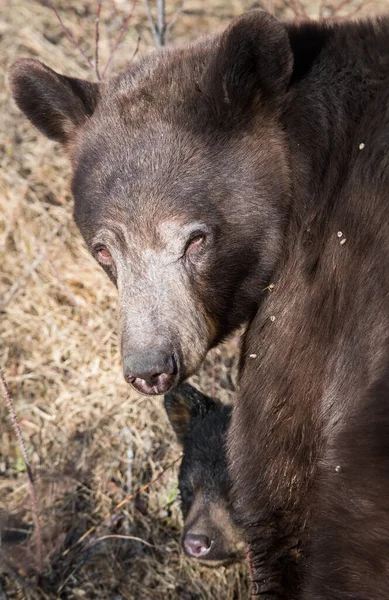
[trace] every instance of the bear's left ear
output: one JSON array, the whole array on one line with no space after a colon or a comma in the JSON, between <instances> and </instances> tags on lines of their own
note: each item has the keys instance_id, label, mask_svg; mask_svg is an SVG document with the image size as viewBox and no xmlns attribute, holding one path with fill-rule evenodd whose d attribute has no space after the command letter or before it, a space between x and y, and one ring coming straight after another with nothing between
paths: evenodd
<instances>
[{"instance_id":1,"label":"bear's left ear","mask_svg":"<svg viewBox=\"0 0 389 600\"><path fill-rule=\"evenodd\" d=\"M235 19L222 35L216 53L208 67L203 82L206 91L218 105L232 114L243 111L251 106L257 97L261 100L270 100L277 103L284 94L291 78L293 67L293 56L287 32L285 26L274 17L261 10L253 10Z\"/></svg>"},{"instance_id":2,"label":"bear's left ear","mask_svg":"<svg viewBox=\"0 0 389 600\"><path fill-rule=\"evenodd\" d=\"M198 390L189 384L185 383L180 385L177 389L169 393L164 396L164 405L170 422L176 434L178 441L182 446L186 435L195 420L202 419L210 412L215 411L221 404L217 401L203 394Z\"/></svg>"},{"instance_id":3,"label":"bear's left ear","mask_svg":"<svg viewBox=\"0 0 389 600\"><path fill-rule=\"evenodd\" d=\"M65 144L71 139L74 132L93 114L99 99L99 84L58 74L47 66L35 59L19 59L11 66L10 75L10 84L13 97L18 106L32 123L46 136L59 142Z\"/></svg>"}]
</instances>

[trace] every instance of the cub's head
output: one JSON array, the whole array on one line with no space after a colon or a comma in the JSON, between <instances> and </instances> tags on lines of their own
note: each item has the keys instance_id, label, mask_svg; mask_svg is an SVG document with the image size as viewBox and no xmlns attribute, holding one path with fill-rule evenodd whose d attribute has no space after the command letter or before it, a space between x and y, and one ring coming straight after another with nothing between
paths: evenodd
<instances>
[{"instance_id":1,"label":"cub's head","mask_svg":"<svg viewBox=\"0 0 389 600\"><path fill-rule=\"evenodd\" d=\"M254 11L235 20L223 35L211 37L187 47L162 50L131 64L124 73L100 85L60 75L36 60L20 59L12 66L10 79L13 95L19 107L43 134L63 144L73 166L72 188L75 202L74 218L91 252L116 285L119 293L121 347L125 379L143 394L154 394L166 392L196 371L210 348L253 315L279 255L284 219L287 210L289 180L283 135L278 119L292 71L292 55L285 27L265 12Z\"/></svg>"},{"instance_id":2,"label":"cub's head","mask_svg":"<svg viewBox=\"0 0 389 600\"><path fill-rule=\"evenodd\" d=\"M244 557L246 546L242 531L233 523L231 499L231 482L228 474L226 452L226 435L230 422L232 408L204 395L188 384L182 384L179 388L165 396L165 406L169 419L183 450L183 457L179 473L179 487L184 525L182 544L185 554L213 566L239 561Z\"/></svg>"}]
</instances>

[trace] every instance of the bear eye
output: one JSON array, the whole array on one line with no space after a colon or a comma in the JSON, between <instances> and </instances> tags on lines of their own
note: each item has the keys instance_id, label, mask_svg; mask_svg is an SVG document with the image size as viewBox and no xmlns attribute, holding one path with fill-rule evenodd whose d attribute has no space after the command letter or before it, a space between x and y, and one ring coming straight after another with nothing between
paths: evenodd
<instances>
[{"instance_id":1,"label":"bear eye","mask_svg":"<svg viewBox=\"0 0 389 600\"><path fill-rule=\"evenodd\" d=\"M95 255L99 263L105 265L112 265L114 262L113 258L109 250L105 247L100 247L95 251Z\"/></svg>"},{"instance_id":2,"label":"bear eye","mask_svg":"<svg viewBox=\"0 0 389 600\"><path fill-rule=\"evenodd\" d=\"M192 234L187 243L185 249L185 254L191 254L201 249L204 244L206 240L206 235L202 232L197 232L193 234Z\"/></svg>"}]
</instances>

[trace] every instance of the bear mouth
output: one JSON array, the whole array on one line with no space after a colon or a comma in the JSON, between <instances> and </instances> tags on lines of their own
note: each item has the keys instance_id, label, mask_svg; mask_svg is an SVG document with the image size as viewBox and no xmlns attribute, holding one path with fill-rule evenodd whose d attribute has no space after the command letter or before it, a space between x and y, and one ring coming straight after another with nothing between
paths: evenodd
<instances>
[{"instance_id":1,"label":"bear mouth","mask_svg":"<svg viewBox=\"0 0 389 600\"><path fill-rule=\"evenodd\" d=\"M174 387L174 381L170 383L168 380L165 384L165 381L154 385L149 383L142 379L137 378L131 381L131 386L138 392L144 395L159 395L164 394L169 391Z\"/></svg>"},{"instance_id":2,"label":"bear mouth","mask_svg":"<svg viewBox=\"0 0 389 600\"><path fill-rule=\"evenodd\" d=\"M128 381L130 384L137 392L147 396L154 395L161 395L169 392L180 384L181 382L179 363L179 359L173 354L174 366L173 373L163 373L157 376L154 381L147 381L141 378L134 378Z\"/></svg>"}]
</instances>

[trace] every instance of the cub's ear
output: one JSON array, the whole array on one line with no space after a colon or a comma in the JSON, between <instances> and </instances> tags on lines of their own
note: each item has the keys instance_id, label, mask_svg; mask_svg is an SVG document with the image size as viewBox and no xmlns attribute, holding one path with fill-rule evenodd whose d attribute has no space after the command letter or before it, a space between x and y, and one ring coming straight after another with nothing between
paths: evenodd
<instances>
[{"instance_id":1,"label":"cub's ear","mask_svg":"<svg viewBox=\"0 0 389 600\"><path fill-rule=\"evenodd\" d=\"M287 32L283 24L269 14L261 10L253 10L235 19L222 35L216 53L209 66L203 83L207 91L219 108L223 108L233 114L250 108L257 96L260 100L270 100L277 103L286 90L292 74L293 64L293 56Z\"/></svg>"},{"instance_id":2,"label":"cub's ear","mask_svg":"<svg viewBox=\"0 0 389 600\"><path fill-rule=\"evenodd\" d=\"M76 128L83 124L88 117L92 115L97 105L99 97L99 84L60 75L39 61L32 59L19 59L12 66L10 72L10 83L13 97L17 105L34 125L46 136L63 144L69 141Z\"/></svg>"},{"instance_id":3,"label":"cub's ear","mask_svg":"<svg viewBox=\"0 0 389 600\"><path fill-rule=\"evenodd\" d=\"M204 418L208 413L216 410L220 406L219 402L203 394L191 385L185 383L180 385L177 389L169 393L164 396L164 405L170 422L177 437L179 444L183 444L185 436L195 420Z\"/></svg>"}]
</instances>

